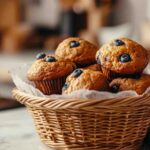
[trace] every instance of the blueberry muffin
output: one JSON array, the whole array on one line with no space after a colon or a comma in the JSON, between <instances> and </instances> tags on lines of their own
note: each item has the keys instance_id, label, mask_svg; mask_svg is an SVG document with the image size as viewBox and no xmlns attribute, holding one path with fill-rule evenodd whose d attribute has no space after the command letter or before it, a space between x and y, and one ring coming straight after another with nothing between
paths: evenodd
<instances>
[{"instance_id":1,"label":"blueberry muffin","mask_svg":"<svg viewBox=\"0 0 150 150\"><path fill-rule=\"evenodd\" d=\"M68 94L74 91L82 89L95 90L99 91L103 91L107 90L109 85L107 80L105 76L100 72L99 71L95 71L87 69L86 70L80 69L76 69L72 74L67 77L66 82L64 85L63 90L62 89L63 93L64 94Z\"/></svg>"},{"instance_id":2,"label":"blueberry muffin","mask_svg":"<svg viewBox=\"0 0 150 150\"><path fill-rule=\"evenodd\" d=\"M36 87L37 88L45 94L47 95L52 94L60 94L61 92L62 86L64 85L66 77L74 70L75 66L75 64L71 62L57 60L54 56L47 56L44 54L38 54L37 56L37 60L33 63L31 67L28 71L28 72L27 76L29 80L34 82Z\"/></svg>"},{"instance_id":3,"label":"blueberry muffin","mask_svg":"<svg viewBox=\"0 0 150 150\"><path fill-rule=\"evenodd\" d=\"M72 61L79 67L83 67L94 63L96 62L95 60L95 56L98 49L96 46L89 42L79 38L74 37L70 37L72 38L69 38L60 43L57 48L55 54L58 59L62 59Z\"/></svg>"},{"instance_id":4,"label":"blueberry muffin","mask_svg":"<svg viewBox=\"0 0 150 150\"><path fill-rule=\"evenodd\" d=\"M134 41L131 40L126 38L119 38L121 39L116 39L109 42L102 46L96 55L97 63L100 64L101 64L103 72L108 78L123 77L130 77L130 75L136 74L140 74L144 69L148 63L149 59L148 58L148 53L144 47Z\"/></svg>"},{"instance_id":5,"label":"blueberry muffin","mask_svg":"<svg viewBox=\"0 0 150 150\"><path fill-rule=\"evenodd\" d=\"M84 69L89 69L95 71L103 71L101 69L101 65L99 64L94 64L92 65L91 65L87 67L83 68Z\"/></svg>"},{"instance_id":6,"label":"blueberry muffin","mask_svg":"<svg viewBox=\"0 0 150 150\"><path fill-rule=\"evenodd\" d=\"M145 91L150 85L150 75L142 74L140 78L135 79L131 78L117 78L113 80L112 81L109 86L110 86L110 90L115 93L119 91L133 90L137 92L139 94L143 94Z\"/></svg>"}]
</instances>

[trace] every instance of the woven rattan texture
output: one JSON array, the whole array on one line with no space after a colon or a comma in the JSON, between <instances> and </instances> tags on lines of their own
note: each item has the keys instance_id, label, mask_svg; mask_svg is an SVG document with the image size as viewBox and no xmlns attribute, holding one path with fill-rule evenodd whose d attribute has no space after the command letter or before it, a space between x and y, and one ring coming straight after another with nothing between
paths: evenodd
<instances>
[{"instance_id":1,"label":"woven rattan texture","mask_svg":"<svg viewBox=\"0 0 150 150\"><path fill-rule=\"evenodd\" d=\"M103 101L93 100L57 100L58 99L53 100L46 98L34 97L14 89L13 93L14 97L20 102L26 105L29 110L33 116L36 128L43 142L50 147L58 149L85 150L91 149L110 150L110 149L117 150L138 150L142 141L145 136L148 127L150 123L150 95L145 95L138 97L132 97L116 99L107 100Z\"/></svg>"}]
</instances>

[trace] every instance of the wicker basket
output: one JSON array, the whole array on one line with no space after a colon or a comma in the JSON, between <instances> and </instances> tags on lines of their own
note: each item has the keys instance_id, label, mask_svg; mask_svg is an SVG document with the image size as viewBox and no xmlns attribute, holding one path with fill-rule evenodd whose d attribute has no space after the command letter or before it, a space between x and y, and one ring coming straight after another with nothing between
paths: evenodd
<instances>
[{"instance_id":1,"label":"wicker basket","mask_svg":"<svg viewBox=\"0 0 150 150\"><path fill-rule=\"evenodd\" d=\"M73 99L68 100L58 99L53 99L37 97L26 94L15 89L13 92L13 96L21 103L27 106L27 107L32 114L38 134L39 134L42 141L48 146L60 150L64 149L79 150L130 150L138 150L145 136L147 130L150 123L150 95L146 94L141 96L134 97L130 97L114 99L103 100L99 100Z\"/></svg>"}]
</instances>

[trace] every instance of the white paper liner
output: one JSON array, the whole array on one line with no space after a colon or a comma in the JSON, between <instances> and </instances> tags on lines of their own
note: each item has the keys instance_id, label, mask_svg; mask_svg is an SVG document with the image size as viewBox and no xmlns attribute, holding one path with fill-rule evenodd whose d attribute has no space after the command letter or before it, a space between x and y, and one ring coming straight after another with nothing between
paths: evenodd
<instances>
[{"instance_id":1,"label":"white paper liner","mask_svg":"<svg viewBox=\"0 0 150 150\"><path fill-rule=\"evenodd\" d=\"M10 73L12 77L13 81L17 88L21 91L35 96L44 97L48 97L52 99L62 99L64 100L77 98L86 99L95 99L102 100L112 98L117 98L129 96L140 96L134 91L125 91L119 92L116 94L115 94L108 92L102 92L91 90L81 90L75 91L68 95L51 95L49 96L45 95L36 88L35 89L34 83L29 81L27 78L27 72L31 64L27 64L20 67L20 66L16 68L12 68L10 71ZM150 74L150 62L144 71L144 73L149 74ZM150 93L150 86L145 92L144 94L149 93Z\"/></svg>"}]
</instances>

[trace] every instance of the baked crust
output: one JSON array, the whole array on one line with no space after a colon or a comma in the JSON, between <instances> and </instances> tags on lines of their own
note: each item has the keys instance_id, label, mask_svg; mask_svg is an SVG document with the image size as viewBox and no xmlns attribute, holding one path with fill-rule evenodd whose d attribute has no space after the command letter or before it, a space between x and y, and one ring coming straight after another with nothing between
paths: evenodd
<instances>
[{"instance_id":1,"label":"baked crust","mask_svg":"<svg viewBox=\"0 0 150 150\"><path fill-rule=\"evenodd\" d=\"M148 63L149 59L147 50L139 44L129 39L125 38L120 38L119 40L123 41L124 43L123 45L119 46L114 45L114 41L116 40L109 41L111 42L104 44L97 53L96 56L97 60L101 62L102 67L116 73L123 74L130 74L141 73L144 69ZM124 63L119 61L119 57L123 54L129 54L131 58L131 61L127 62Z\"/></svg>"},{"instance_id":2,"label":"baked crust","mask_svg":"<svg viewBox=\"0 0 150 150\"><path fill-rule=\"evenodd\" d=\"M104 91L108 89L108 82L106 77L99 71L95 71L87 69L80 69L84 72L78 77L74 77L73 74L73 73L67 77L66 82L67 86L68 85L67 89L63 89L63 94L68 94L74 91L81 89L95 90L100 91Z\"/></svg>"},{"instance_id":3,"label":"baked crust","mask_svg":"<svg viewBox=\"0 0 150 150\"><path fill-rule=\"evenodd\" d=\"M33 81L44 80L48 80L55 79L60 77L64 77L70 74L75 68L75 64L71 62L64 61L60 61L58 60L55 62L46 62L45 59L38 59L40 60L36 60L32 65L28 71L28 72L27 76L29 80Z\"/></svg>"},{"instance_id":4,"label":"baked crust","mask_svg":"<svg viewBox=\"0 0 150 150\"><path fill-rule=\"evenodd\" d=\"M67 39L66 39L58 45L57 50L56 48L55 54L58 59L62 59L72 61L78 65L84 65L93 64L95 61L95 56L98 49L96 46L91 43L80 38L72 37ZM80 43L80 45L76 47L72 48L70 48L70 42L73 42L71 41L76 41Z\"/></svg>"},{"instance_id":5,"label":"baked crust","mask_svg":"<svg viewBox=\"0 0 150 150\"><path fill-rule=\"evenodd\" d=\"M142 74L140 78L139 79L125 78L118 78L113 80L110 84L110 89L115 85L117 85L119 87L118 91L134 90L135 91L139 94L140 94L144 93L146 89L150 86L150 75Z\"/></svg>"}]
</instances>

